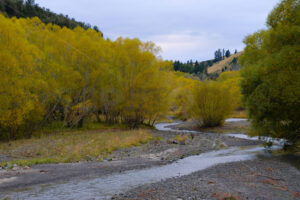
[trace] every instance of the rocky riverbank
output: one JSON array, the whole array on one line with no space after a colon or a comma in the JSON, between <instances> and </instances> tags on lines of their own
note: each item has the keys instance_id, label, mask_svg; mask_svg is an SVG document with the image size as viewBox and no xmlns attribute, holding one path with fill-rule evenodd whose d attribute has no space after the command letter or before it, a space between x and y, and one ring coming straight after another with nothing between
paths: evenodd
<instances>
[{"instance_id":1,"label":"rocky riverbank","mask_svg":"<svg viewBox=\"0 0 300 200\"><path fill-rule=\"evenodd\" d=\"M141 146L133 147L119 150L114 152L102 162L87 162L64 164L37 165L30 168L22 168L16 167L11 170L0 170L0 200L6 197L17 198L19 194L33 190L37 187L46 188L50 186L57 185L69 182L79 182L82 180L94 179L123 173L130 170L137 170L170 164L180 159L193 155L197 155L214 150L225 149L232 147L240 147L245 148L262 144L262 142L251 140L235 138L222 134L205 132L197 133L180 131L183 125L181 124L175 128L179 131L163 131L153 130L153 134L157 139ZM122 194L117 194L112 198L117 199L223 199L228 196L232 196L236 199L257 198L266 198L268 193L280 194L281 196L277 199L297 198L300 179L298 171L290 165L272 158L262 158L251 161L223 164L185 176L169 179L153 184L143 185ZM241 122L230 122L223 127L230 127L230 131L236 127L241 127ZM255 185L259 186L267 191L260 196L255 196ZM240 133L238 128L230 133ZM245 122L242 125L244 128L249 125ZM95 194L95 199L103 199L97 197Z\"/></svg>"},{"instance_id":2,"label":"rocky riverbank","mask_svg":"<svg viewBox=\"0 0 300 200\"><path fill-rule=\"evenodd\" d=\"M247 200L275 200L300 199L300 172L299 170L300 156L280 156L270 155L268 156L260 156L253 160L220 164L216 166L184 176L165 180L157 183L149 184L144 185L131 190L125 193L114 196L113 199L117 200L134 199L138 200L143 199L156 199L199 200ZM257 141L234 139L229 137L225 137L221 134L211 133L203 133L200 135L219 137L220 141L227 146L241 146L257 145ZM249 123L245 121L243 122L232 122L226 123L222 129L210 129L211 132L239 133L240 130L247 129ZM171 127L177 130L197 130L195 123L189 122ZM291 163L295 163L298 168L294 167Z\"/></svg>"},{"instance_id":3,"label":"rocky riverbank","mask_svg":"<svg viewBox=\"0 0 300 200\"><path fill-rule=\"evenodd\" d=\"M255 160L222 164L185 176L177 178L168 179L158 183L144 185L128 192L115 197L113 199L123 200L128 199L153 199L202 200L207 200L211 199L216 200L247 200L295 200L300 199L300 173L298 170L287 163L275 159L265 158L261 158Z\"/></svg>"},{"instance_id":4,"label":"rocky riverbank","mask_svg":"<svg viewBox=\"0 0 300 200\"><path fill-rule=\"evenodd\" d=\"M163 165L191 155L195 155L209 151L235 146L246 146L259 144L258 142L228 137L221 134L212 134L206 133L196 134L167 131L168 132L154 130L154 134L158 139L141 146L128 148L115 151L102 162L85 162L66 164L54 164L38 165L24 168L15 166L15 167L9 170L4 169L0 170L0 191L15 190L25 189L35 185L69 181L69 180L103 176L109 174L118 173L129 170L147 168L149 167Z\"/></svg>"}]
</instances>

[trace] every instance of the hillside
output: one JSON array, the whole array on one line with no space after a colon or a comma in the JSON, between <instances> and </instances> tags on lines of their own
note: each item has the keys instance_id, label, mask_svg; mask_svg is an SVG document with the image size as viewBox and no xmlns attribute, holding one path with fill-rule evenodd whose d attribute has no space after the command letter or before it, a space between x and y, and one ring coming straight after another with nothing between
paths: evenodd
<instances>
[{"instance_id":1,"label":"hillside","mask_svg":"<svg viewBox=\"0 0 300 200\"><path fill-rule=\"evenodd\" d=\"M210 67L207 68L207 73L210 74L221 73L223 71L227 71L232 69L233 70L237 70L239 69L239 65L238 64L233 62L235 57L236 58L238 57L244 52L239 52L236 54L234 54L227 58L221 61L216 63Z\"/></svg>"},{"instance_id":2,"label":"hillside","mask_svg":"<svg viewBox=\"0 0 300 200\"><path fill-rule=\"evenodd\" d=\"M39 17L41 21L45 23L46 24L50 23L55 24L61 27L66 27L72 29L73 29L78 26L83 27L81 28L87 29L92 28L98 32L101 32L98 28L97 26L91 26L90 24L78 21L77 21L73 18L69 18L69 15L57 14L53 12L48 9L40 7L39 5L34 2L34 0L0 0L0 13L3 13L5 16L10 17L24 18Z\"/></svg>"}]
</instances>

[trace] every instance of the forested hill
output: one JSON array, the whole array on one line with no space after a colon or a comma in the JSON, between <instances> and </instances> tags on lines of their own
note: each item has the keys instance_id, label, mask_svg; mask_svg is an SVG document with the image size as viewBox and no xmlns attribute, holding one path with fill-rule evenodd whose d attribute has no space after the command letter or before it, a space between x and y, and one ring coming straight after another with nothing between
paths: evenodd
<instances>
[{"instance_id":1,"label":"forested hill","mask_svg":"<svg viewBox=\"0 0 300 200\"><path fill-rule=\"evenodd\" d=\"M240 65L238 63L238 59L240 55L244 52L239 52L235 49L234 54L231 54L230 50L224 50L219 49L214 53L215 55L214 59L199 62L190 60L185 63L179 62L181 61L174 61L174 70L186 73L189 73L198 77L203 80L208 79L213 79L215 80L222 72L231 71L236 71L240 69Z\"/></svg>"},{"instance_id":2,"label":"forested hill","mask_svg":"<svg viewBox=\"0 0 300 200\"><path fill-rule=\"evenodd\" d=\"M207 68L207 73L210 74L219 74L226 71L236 71L240 69L240 66L237 61L238 61L239 56L241 56L243 52L238 52L238 53L231 55L228 57L226 57L222 60L215 63L211 66Z\"/></svg>"},{"instance_id":3,"label":"forested hill","mask_svg":"<svg viewBox=\"0 0 300 200\"><path fill-rule=\"evenodd\" d=\"M18 18L23 17L23 18L32 17L38 17L42 20L41 21L47 24L50 23L58 25L61 27L65 27L73 29L78 26L83 27L81 28L87 29L91 28L97 31L97 32L101 32L98 28L97 26L93 26L93 27L89 24L82 22L77 21L73 18L69 18L66 14L66 16L62 14L57 14L53 12L48 9L40 7L38 4L36 4L34 0L0 0L0 12L9 17L14 17L14 16Z\"/></svg>"}]
</instances>

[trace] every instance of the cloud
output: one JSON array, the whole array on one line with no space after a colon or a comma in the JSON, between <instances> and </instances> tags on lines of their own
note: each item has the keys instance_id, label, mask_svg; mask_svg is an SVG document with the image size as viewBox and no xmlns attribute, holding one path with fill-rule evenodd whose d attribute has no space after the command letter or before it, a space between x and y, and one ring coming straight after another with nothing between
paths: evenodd
<instances>
[{"instance_id":1,"label":"cloud","mask_svg":"<svg viewBox=\"0 0 300 200\"><path fill-rule=\"evenodd\" d=\"M82 21L98 26L105 36L111 39L115 39L120 36L133 38L137 37L144 41L151 40L163 48L163 58L168 59L180 60L195 59L207 59L212 58L215 50L219 48L234 49L242 50L243 46L242 42L245 36L265 27L265 23L267 15L280 0L178 0L112 0L108 1L104 0L43 0L35 0L41 5L59 13L63 13Z\"/></svg>"},{"instance_id":2,"label":"cloud","mask_svg":"<svg viewBox=\"0 0 300 200\"><path fill-rule=\"evenodd\" d=\"M188 31L180 33L174 34L154 35L150 40L155 42L159 46L162 48L163 54L164 59L171 59L176 58L180 60L196 59L200 60L201 53L199 52L204 52L213 47L223 39L220 35L215 34L211 35L203 32L201 33L186 32Z\"/></svg>"},{"instance_id":3,"label":"cloud","mask_svg":"<svg viewBox=\"0 0 300 200\"><path fill-rule=\"evenodd\" d=\"M232 53L236 49L240 51L245 47L240 41L236 41L235 37L228 37L224 35L216 33L198 32L188 31L184 31L186 32L182 32L171 34L166 34L151 36L148 40L152 41L162 48L163 53L162 54L163 58L168 60L176 58L176 60L186 61L191 59L194 60L207 60L213 58L215 51L220 48L224 48L229 49Z\"/></svg>"}]
</instances>

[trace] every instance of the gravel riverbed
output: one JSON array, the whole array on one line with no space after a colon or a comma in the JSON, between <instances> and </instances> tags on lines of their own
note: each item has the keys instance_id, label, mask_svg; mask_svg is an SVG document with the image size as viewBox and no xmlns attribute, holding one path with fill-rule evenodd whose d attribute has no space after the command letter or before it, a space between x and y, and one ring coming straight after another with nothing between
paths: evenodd
<instances>
[{"instance_id":1,"label":"gravel riverbed","mask_svg":"<svg viewBox=\"0 0 300 200\"><path fill-rule=\"evenodd\" d=\"M57 185L73 181L78 181L120 174L129 170L135 170L146 169L157 166L163 166L192 155L196 155L215 150L237 147L247 148L254 146L261 145L263 142L231 137L222 134L205 132L197 133L190 133L167 131L161 131L153 130L153 134L159 139L150 142L141 146L123 149L114 152L102 162L87 162L64 164L37 165L30 168L17 168L13 170L0 170L0 200L8 196L12 199L17 199L18 195L24 191L29 191L38 186L47 188L52 185ZM184 176L168 179L155 183L142 185L121 194L115 194L112 199L227 199L262 199L300 199L300 175L299 171L287 162L283 162L275 157L262 157L254 160L222 164ZM225 124L226 130L234 130L235 127L248 127L248 122L234 122ZM179 141L177 137L185 139ZM95 195L94 199L101 199ZM230 133L241 133L236 129L238 131Z\"/></svg>"},{"instance_id":2,"label":"gravel riverbed","mask_svg":"<svg viewBox=\"0 0 300 200\"><path fill-rule=\"evenodd\" d=\"M206 200L210 199L217 200L221 199L222 200L246 199L253 200L279 200L300 199L300 172L295 168L288 164L275 159L269 159L258 159L249 161L237 162L222 164L182 177L168 179L157 183L144 185L127 192L127 193L116 196L112 199L124 200L126 199L130 200L134 199L138 200L143 199L171 199L198 200Z\"/></svg>"}]
</instances>

